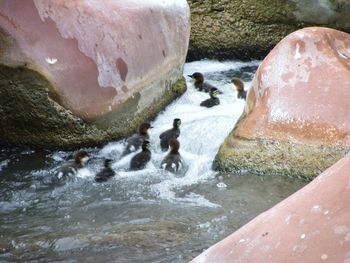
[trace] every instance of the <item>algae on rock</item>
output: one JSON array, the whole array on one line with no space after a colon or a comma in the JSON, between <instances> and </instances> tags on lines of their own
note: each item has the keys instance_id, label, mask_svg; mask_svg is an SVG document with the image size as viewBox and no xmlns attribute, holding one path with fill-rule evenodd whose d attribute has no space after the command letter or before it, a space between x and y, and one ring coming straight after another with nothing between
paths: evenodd
<instances>
[{"instance_id":1,"label":"algae on rock","mask_svg":"<svg viewBox=\"0 0 350 263\"><path fill-rule=\"evenodd\" d=\"M155 89L162 90L161 94L158 98L154 98L150 105L140 110L137 104L144 99L139 93L118 108L119 109L97 119L84 120L75 116L70 112L59 105L59 100L48 80L37 72L24 66L20 67L12 67L0 65L0 117L1 121L0 132L0 145L26 145L34 147L49 148L68 148L80 146L86 146L99 144L114 139L120 139L126 136L136 129L142 122L153 117L169 103L176 98L186 90L186 84L183 78L174 83L166 81L157 84L150 88L150 92ZM125 109L130 105L133 105L132 108Z\"/></svg>"},{"instance_id":2,"label":"algae on rock","mask_svg":"<svg viewBox=\"0 0 350 263\"><path fill-rule=\"evenodd\" d=\"M219 0L206 0L202 1L194 0L188 0L191 12L191 30L190 43L188 55L188 60L200 59L204 57L222 59L243 58L262 58L284 37L290 33L298 29L309 26L326 26L350 32L350 4L346 4L343 0L324 1L296 0ZM321 19L323 16L319 13L324 14L325 19Z\"/></svg>"}]
</instances>

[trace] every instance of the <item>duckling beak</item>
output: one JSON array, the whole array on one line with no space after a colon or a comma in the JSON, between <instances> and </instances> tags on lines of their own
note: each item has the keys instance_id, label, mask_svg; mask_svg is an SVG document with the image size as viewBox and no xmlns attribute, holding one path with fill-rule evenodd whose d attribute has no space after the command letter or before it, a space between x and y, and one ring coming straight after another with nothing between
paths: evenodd
<instances>
[{"instance_id":1,"label":"duckling beak","mask_svg":"<svg viewBox=\"0 0 350 263\"><path fill-rule=\"evenodd\" d=\"M193 78L193 76L192 75L188 75L188 77Z\"/></svg>"}]
</instances>

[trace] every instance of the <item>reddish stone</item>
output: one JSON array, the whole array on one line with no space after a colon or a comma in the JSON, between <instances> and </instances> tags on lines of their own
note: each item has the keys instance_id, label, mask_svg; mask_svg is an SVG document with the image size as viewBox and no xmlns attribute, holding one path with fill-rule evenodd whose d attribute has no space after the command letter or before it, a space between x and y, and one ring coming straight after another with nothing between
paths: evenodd
<instances>
[{"instance_id":1,"label":"reddish stone","mask_svg":"<svg viewBox=\"0 0 350 263\"><path fill-rule=\"evenodd\" d=\"M263 213L225 239L210 248L193 260L192 263L259 262L286 262L291 263L308 262L350 262L350 177L349 173L350 167L350 154L341 160L320 175L305 187L267 211Z\"/></svg>"},{"instance_id":2,"label":"reddish stone","mask_svg":"<svg viewBox=\"0 0 350 263\"><path fill-rule=\"evenodd\" d=\"M147 1L110 1L32 0L1 0L0 5L0 28L1 44L0 63L12 67L24 66L37 71L48 79L54 87L50 94L51 98L78 116L84 118L94 118L112 111L136 93L145 88L158 82L167 74L177 68L178 72L171 77L178 80L182 75L181 69L184 63L187 51L189 35L189 9L186 1L170 0L165 2L157 0Z\"/></svg>"},{"instance_id":3,"label":"reddish stone","mask_svg":"<svg viewBox=\"0 0 350 263\"><path fill-rule=\"evenodd\" d=\"M333 144L337 143L350 144L350 119L350 35L342 32L327 28L318 28L314 27L300 30L293 33L283 39L269 54L264 60L256 72L249 94L244 118L238 124L235 131L235 136L251 139L260 138L317 144Z\"/></svg>"},{"instance_id":4,"label":"reddish stone","mask_svg":"<svg viewBox=\"0 0 350 263\"><path fill-rule=\"evenodd\" d=\"M267 56L257 70L247 95L246 105L243 113L233 130L221 146L215 160L214 166L219 170L246 170L266 174L274 174L313 178L340 159L350 151L350 34L327 28L312 27L296 31L284 38Z\"/></svg>"}]
</instances>

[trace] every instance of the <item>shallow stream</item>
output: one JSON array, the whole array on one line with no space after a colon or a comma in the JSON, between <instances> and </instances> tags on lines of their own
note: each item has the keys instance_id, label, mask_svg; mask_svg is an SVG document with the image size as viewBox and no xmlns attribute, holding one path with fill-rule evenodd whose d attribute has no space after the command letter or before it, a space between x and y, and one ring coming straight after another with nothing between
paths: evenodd
<instances>
[{"instance_id":1,"label":"shallow stream","mask_svg":"<svg viewBox=\"0 0 350 263\"><path fill-rule=\"evenodd\" d=\"M231 130L242 112L245 102L236 98L237 94L230 82L231 77L241 77L248 87L260 61L245 62L237 61L220 62L209 60L186 63L184 73L188 82L188 90L170 105L151 122L153 127L150 131L152 150L152 161L143 171L129 172L127 168L132 155L120 158L125 144L124 140L109 143L103 147L86 149L92 157L86 168L80 170L76 178L62 185L44 185L44 178L71 156L73 152L61 151L35 151L31 149L1 149L0 156L0 262L155 262L187 262L209 247L225 237L260 213L268 209L306 184L304 181L276 176L259 176L246 173L221 175L211 169L211 164L220 145ZM158 137L161 132L172 127L173 118L181 118L180 152L189 168L184 176L175 176L159 169L160 163L165 154L160 150ZM219 96L221 104L209 109L200 107L199 103L208 98L208 94L196 91L187 75L196 71L202 72L210 83L215 85L224 93ZM94 176L102 167L104 157L114 159L113 168L118 174L107 183L94 183Z\"/></svg>"}]
</instances>

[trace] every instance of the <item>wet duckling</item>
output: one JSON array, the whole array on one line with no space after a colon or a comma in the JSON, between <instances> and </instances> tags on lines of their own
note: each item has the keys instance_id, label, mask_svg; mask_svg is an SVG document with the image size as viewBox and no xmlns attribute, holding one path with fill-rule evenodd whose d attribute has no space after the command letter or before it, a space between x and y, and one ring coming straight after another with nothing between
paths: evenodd
<instances>
[{"instance_id":1,"label":"wet duckling","mask_svg":"<svg viewBox=\"0 0 350 263\"><path fill-rule=\"evenodd\" d=\"M196 81L194 83L195 88L199 90L199 91L210 92L211 89L216 87L204 81L204 77L202 73L198 72L196 72L191 75L187 75ZM223 92L219 91L220 94Z\"/></svg>"},{"instance_id":2,"label":"wet duckling","mask_svg":"<svg viewBox=\"0 0 350 263\"><path fill-rule=\"evenodd\" d=\"M142 144L145 140L149 140L148 129L152 128L152 126L148 123L142 123L139 128L139 129L138 133L133 135L129 138L128 138L126 142L127 144L122 154L122 156L124 156L133 152L135 152L140 149Z\"/></svg>"},{"instance_id":3,"label":"wet duckling","mask_svg":"<svg viewBox=\"0 0 350 263\"><path fill-rule=\"evenodd\" d=\"M207 107L209 108L220 104L220 101L218 97L217 97L219 93L217 89L216 88L212 88L209 93L210 97L209 99L205 100L200 103L200 106Z\"/></svg>"},{"instance_id":4,"label":"wet duckling","mask_svg":"<svg viewBox=\"0 0 350 263\"><path fill-rule=\"evenodd\" d=\"M110 159L105 159L104 163L104 167L97 175L96 173L95 180L97 182L105 182L109 179L115 175L115 171L113 170L111 166L112 164L112 160Z\"/></svg>"},{"instance_id":5,"label":"wet duckling","mask_svg":"<svg viewBox=\"0 0 350 263\"><path fill-rule=\"evenodd\" d=\"M151 159L151 153L150 148L151 150L151 145L149 141L147 140L145 140L142 144L142 151L134 156L131 160L130 165L130 170L139 170L144 168Z\"/></svg>"},{"instance_id":6,"label":"wet duckling","mask_svg":"<svg viewBox=\"0 0 350 263\"><path fill-rule=\"evenodd\" d=\"M86 151L82 150L77 152L73 160L70 160L65 163L55 171L55 176L58 181L70 178L76 174L77 174L78 170L84 167L89 159L88 153Z\"/></svg>"},{"instance_id":7,"label":"wet duckling","mask_svg":"<svg viewBox=\"0 0 350 263\"><path fill-rule=\"evenodd\" d=\"M162 168L172 173L177 173L181 171L183 167L183 161L179 152L180 144L178 140L174 138L173 138L169 141L170 151L161 162L161 168Z\"/></svg>"},{"instance_id":8,"label":"wet duckling","mask_svg":"<svg viewBox=\"0 0 350 263\"><path fill-rule=\"evenodd\" d=\"M244 84L242 80L238 78L233 78L231 81L231 83L235 86L237 93L238 91L237 98L246 100L246 97L247 91L244 90Z\"/></svg>"},{"instance_id":9,"label":"wet duckling","mask_svg":"<svg viewBox=\"0 0 350 263\"><path fill-rule=\"evenodd\" d=\"M181 124L181 119L177 118L176 117L173 121L173 128L165 131L164 132L160 134L159 139L160 137L160 146L162 150L163 151L167 151L169 147L168 141L173 138L178 138L180 134L180 130L179 128Z\"/></svg>"}]
</instances>

